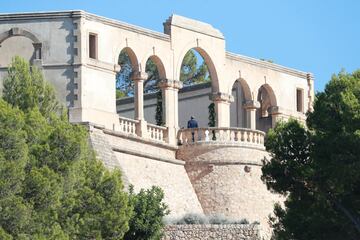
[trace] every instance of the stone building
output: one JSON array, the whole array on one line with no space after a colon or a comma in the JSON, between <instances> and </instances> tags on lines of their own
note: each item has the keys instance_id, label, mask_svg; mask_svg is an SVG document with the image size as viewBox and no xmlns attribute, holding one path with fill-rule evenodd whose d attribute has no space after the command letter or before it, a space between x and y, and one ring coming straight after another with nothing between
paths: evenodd
<instances>
[{"instance_id":1,"label":"stone building","mask_svg":"<svg viewBox=\"0 0 360 240\"><path fill-rule=\"evenodd\" d=\"M231 218L246 218L250 221L259 221L264 230L268 229L267 218L273 209L273 204L282 198L269 192L260 179L262 159L269 157L263 145L265 132L281 119L295 118L304 121L306 111L311 110L314 94L312 74L225 51L225 38L222 33L208 24L173 14L164 24L164 34L81 11L58 12L0 14L0 86L13 56L20 55L42 70L46 79L54 86L61 102L68 107L70 121L74 123L86 123L89 130L91 142L99 157L110 168L121 168L125 183L134 185L136 190L154 185L160 186L165 191L165 199L171 210L171 217L179 217L186 213L221 214ZM191 87L181 90L180 74L181 64L186 52L191 49L197 50L206 61L212 80L211 84ZM160 85L163 97L165 126L154 126L152 97L145 97L144 104L143 83L147 76L144 69L149 57L157 64L161 81ZM124 100L116 106L115 77L120 68L118 58L121 51L125 51L129 55L133 71L132 78L135 86L134 103L128 108L128 112L133 108L133 118L126 118L127 114L123 107L132 102ZM215 105L217 127L207 128L208 105L212 101ZM194 110L202 128L191 130L182 128Z\"/></svg>"}]
</instances>

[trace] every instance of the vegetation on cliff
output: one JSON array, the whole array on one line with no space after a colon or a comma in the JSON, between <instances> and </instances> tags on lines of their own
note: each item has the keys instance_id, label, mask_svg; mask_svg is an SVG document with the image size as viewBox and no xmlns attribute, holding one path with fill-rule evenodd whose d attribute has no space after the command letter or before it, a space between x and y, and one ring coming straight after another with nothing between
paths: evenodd
<instances>
[{"instance_id":1,"label":"vegetation on cliff","mask_svg":"<svg viewBox=\"0 0 360 240\"><path fill-rule=\"evenodd\" d=\"M307 124L307 129L295 120L278 124L274 129L269 131L265 145L271 156L271 161L265 161L262 178L270 189L287 197L284 206L277 205L274 210L276 217L272 219L274 230L274 239L329 239L360 239L360 70L351 74L343 72L333 76L331 80L326 86L325 91L317 94L314 106L314 112L308 113Z\"/></svg>"},{"instance_id":2,"label":"vegetation on cliff","mask_svg":"<svg viewBox=\"0 0 360 240\"><path fill-rule=\"evenodd\" d=\"M134 194L129 195L124 191L119 170L107 171L101 161L97 160L88 142L88 131L82 126L69 123L59 104L56 100L54 91L48 83L44 80L40 71L34 67L30 68L29 64L17 56L9 68L9 75L4 81L4 87L3 96L0 100L0 239L52 239L56 240L67 239L123 239L126 232L134 227L133 222L137 223L139 215L135 199L143 199L152 203L151 207L160 206L159 213L166 214L167 207L162 203L163 198L162 191L154 187L146 196ZM160 237L162 225L158 223L160 218L146 212L141 212L141 218L156 219L145 226ZM154 199L153 191L158 195Z\"/></svg>"}]
</instances>

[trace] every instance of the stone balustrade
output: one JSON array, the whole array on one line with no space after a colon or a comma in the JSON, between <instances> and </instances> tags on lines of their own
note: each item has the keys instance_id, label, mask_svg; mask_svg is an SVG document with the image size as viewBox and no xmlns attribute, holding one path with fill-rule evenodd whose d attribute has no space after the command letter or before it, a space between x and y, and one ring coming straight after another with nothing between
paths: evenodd
<instances>
[{"instance_id":1,"label":"stone balustrade","mask_svg":"<svg viewBox=\"0 0 360 240\"><path fill-rule=\"evenodd\" d=\"M136 129L139 122L138 120L131 119L123 117L119 117L119 121L120 125L119 131L124 133L129 134L136 135Z\"/></svg>"},{"instance_id":2,"label":"stone balustrade","mask_svg":"<svg viewBox=\"0 0 360 240\"><path fill-rule=\"evenodd\" d=\"M147 134L142 137L146 138L159 142L168 142L167 139L168 133L167 135L168 130L166 127L154 125L155 124L146 123L146 128ZM136 136L141 136L137 133L140 128L141 121L123 117L119 117L119 129L116 130L119 131L119 132Z\"/></svg>"},{"instance_id":3,"label":"stone balustrade","mask_svg":"<svg viewBox=\"0 0 360 240\"><path fill-rule=\"evenodd\" d=\"M162 142L166 142L165 141L167 134L167 128L162 126L158 126L153 124L149 124L149 122L147 125L148 137L153 140Z\"/></svg>"},{"instance_id":4,"label":"stone balustrade","mask_svg":"<svg viewBox=\"0 0 360 240\"><path fill-rule=\"evenodd\" d=\"M183 145L187 145L197 143L230 143L237 144L235 143L254 145L258 146L263 147L264 143L265 133L261 131L243 128L222 128L210 127L208 128L203 128L183 129L179 130L178 135L178 139L179 143Z\"/></svg>"}]
</instances>

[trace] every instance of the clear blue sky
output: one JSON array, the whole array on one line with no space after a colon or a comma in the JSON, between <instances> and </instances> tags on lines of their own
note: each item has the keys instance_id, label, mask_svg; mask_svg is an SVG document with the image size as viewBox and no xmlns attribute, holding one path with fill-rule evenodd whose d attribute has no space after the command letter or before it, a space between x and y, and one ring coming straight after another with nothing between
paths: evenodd
<instances>
[{"instance_id":1,"label":"clear blue sky","mask_svg":"<svg viewBox=\"0 0 360 240\"><path fill-rule=\"evenodd\" d=\"M237 53L257 58L271 59L279 64L305 71L313 72L315 76L315 89L321 91L333 73L337 73L344 67L349 73L360 67L360 0L250 0L246 1L240 0L225 0L221 1L203 0L77 0L13 0L7 1L3 0L0 6L0 12L21 12L80 9L107 17L116 19L147 28L162 32L162 23L173 13L200 20L211 24L222 31L226 38L227 50Z\"/></svg>"}]
</instances>

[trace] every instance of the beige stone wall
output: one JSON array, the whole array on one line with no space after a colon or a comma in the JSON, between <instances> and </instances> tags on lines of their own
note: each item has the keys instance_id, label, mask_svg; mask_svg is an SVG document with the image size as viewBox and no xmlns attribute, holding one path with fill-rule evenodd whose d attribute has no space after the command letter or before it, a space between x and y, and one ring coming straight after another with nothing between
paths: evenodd
<instances>
[{"instance_id":1,"label":"beige stone wall","mask_svg":"<svg viewBox=\"0 0 360 240\"><path fill-rule=\"evenodd\" d=\"M265 151L261 149L242 147L236 147L229 145L218 143L220 144L197 144L184 146L178 152L177 158L187 161L185 167L189 177L201 204L205 214L209 215L214 214L222 214L230 218L237 219L246 218L251 222L256 221L260 222L265 232L270 235L268 223L268 215L272 213L274 204L283 199L278 195L272 194L267 190L266 186L261 180L261 160L269 155Z\"/></svg>"},{"instance_id":2,"label":"beige stone wall","mask_svg":"<svg viewBox=\"0 0 360 240\"><path fill-rule=\"evenodd\" d=\"M147 60L151 57L155 58L162 79L179 80L182 61L187 51L194 48L203 56L211 74L212 84L212 91L217 97L218 125L224 127L230 126L230 112L228 96L232 95L232 89L234 81L242 81L247 87L247 93L246 100L257 100L258 90L261 86L265 85L273 92L274 100L271 106L276 108L282 119L291 116L302 119L306 116L296 111L296 88L304 89L304 113L311 107L310 103L313 99L313 80L307 73L256 59L227 52L225 46L225 38L221 32L208 24L181 16L173 15L165 22L164 34L81 11L69 11L64 12L9 14L0 15L0 41L5 38L1 37L13 28L20 28L34 35L42 45L41 64L47 77L56 87L60 100L69 107L70 118L71 122L92 122L103 125L110 129L117 124L116 117L115 92L115 73L119 71L118 58L121 51L125 49L130 52L134 72L144 72ZM9 61L9 56L2 54L9 52L18 53L21 46L24 57L29 58L34 47L21 36L12 36L3 41L0 50L0 63ZM202 99L195 103L187 103L186 107L179 105L179 112L190 116L189 105L199 113L205 115L203 107L208 100ZM97 38L97 58L92 60L89 56L89 34L95 34ZM177 98L173 96L167 103L169 111L174 110L173 114L177 124ZM6 67L0 66L0 79L5 75ZM180 116L180 126L184 124Z\"/></svg>"},{"instance_id":3,"label":"beige stone wall","mask_svg":"<svg viewBox=\"0 0 360 240\"><path fill-rule=\"evenodd\" d=\"M119 168L123 174L123 180L127 186L132 183L136 192L142 188L147 189L153 186L159 186L165 193L165 201L168 205L171 212L168 218L179 218L188 213L192 213L203 214L201 206L193 189L184 167L184 162L175 159L175 148L170 148L163 144L156 144L144 141L135 137L118 134L112 131L97 128L90 126L90 140L99 158L103 160L106 166L110 168Z\"/></svg>"},{"instance_id":4,"label":"beige stone wall","mask_svg":"<svg viewBox=\"0 0 360 240\"><path fill-rule=\"evenodd\" d=\"M169 225L165 227L164 232L164 236L161 240L192 240L197 239L206 240L210 239L217 240L260 240L261 238L259 230L257 225L230 224L228 225Z\"/></svg>"}]
</instances>

